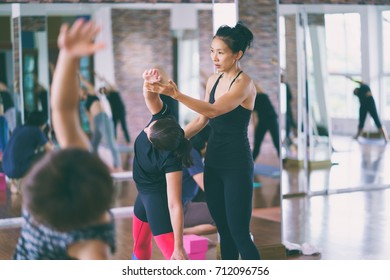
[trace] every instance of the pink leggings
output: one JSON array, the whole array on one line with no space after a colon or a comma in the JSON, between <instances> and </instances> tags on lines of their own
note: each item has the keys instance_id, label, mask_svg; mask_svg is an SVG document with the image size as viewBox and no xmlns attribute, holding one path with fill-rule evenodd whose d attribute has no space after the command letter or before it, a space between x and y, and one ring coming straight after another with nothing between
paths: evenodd
<instances>
[{"instance_id":1,"label":"pink leggings","mask_svg":"<svg viewBox=\"0 0 390 280\"><path fill-rule=\"evenodd\" d=\"M152 232L148 222L144 222L139 219L134 215L133 218L133 234L134 244L132 260L150 260L152 253ZM154 240L162 253L165 259L170 259L172 255L174 248L174 236L173 232L170 232L154 236Z\"/></svg>"}]
</instances>

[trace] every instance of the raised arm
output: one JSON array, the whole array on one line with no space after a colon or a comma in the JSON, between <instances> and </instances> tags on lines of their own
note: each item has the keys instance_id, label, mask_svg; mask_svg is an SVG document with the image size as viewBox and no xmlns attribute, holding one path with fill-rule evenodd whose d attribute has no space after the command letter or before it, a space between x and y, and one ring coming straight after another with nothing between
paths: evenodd
<instances>
[{"instance_id":1,"label":"raised arm","mask_svg":"<svg viewBox=\"0 0 390 280\"><path fill-rule=\"evenodd\" d=\"M188 258L183 246L183 236L184 220L182 202L182 171L166 173L168 204L171 222L174 235L174 251L170 259L177 260L183 260Z\"/></svg>"},{"instance_id":2,"label":"raised arm","mask_svg":"<svg viewBox=\"0 0 390 280\"><path fill-rule=\"evenodd\" d=\"M79 72L78 71L80 80L82 83L86 88L89 94L96 94L95 89L93 84L89 81Z\"/></svg>"},{"instance_id":3,"label":"raised arm","mask_svg":"<svg viewBox=\"0 0 390 280\"><path fill-rule=\"evenodd\" d=\"M156 93L161 93L170 96L198 113L203 115L208 118L213 118L229 112L231 111L244 102L255 89L253 83L249 77L242 75L234 84L230 90L217 99L215 103L211 104L211 103L190 97L179 91L175 83L171 81L167 84L162 84L157 82L153 83L146 83L146 88L150 91Z\"/></svg>"},{"instance_id":4,"label":"raised arm","mask_svg":"<svg viewBox=\"0 0 390 280\"><path fill-rule=\"evenodd\" d=\"M104 47L104 43L94 43L93 40L100 29L91 22L86 22L82 19L78 19L70 29L67 24L62 25L58 39L58 46L60 51L53 78L51 100L53 126L59 143L61 148L74 147L89 149L90 146L89 141L81 126L79 118L79 91L80 91L78 74L79 66L79 59L83 56L90 55Z\"/></svg>"},{"instance_id":5,"label":"raised arm","mask_svg":"<svg viewBox=\"0 0 390 280\"><path fill-rule=\"evenodd\" d=\"M350 76L344 76L347 78L354 82L355 82L361 85L364 84L364 83L365 82L356 80Z\"/></svg>"},{"instance_id":6,"label":"raised arm","mask_svg":"<svg viewBox=\"0 0 390 280\"><path fill-rule=\"evenodd\" d=\"M107 85L107 89L110 91L116 91L117 89L114 85L107 80L104 76L97 74L99 73L94 72L95 77L106 84Z\"/></svg>"},{"instance_id":7,"label":"raised arm","mask_svg":"<svg viewBox=\"0 0 390 280\"><path fill-rule=\"evenodd\" d=\"M159 74L157 69L150 69L144 71L143 76L142 76L144 80L143 93L146 105L151 113L154 115L161 111L162 107L163 107L163 103L159 95L154 93L150 91L146 88L147 83L151 83L158 82L161 80L161 76Z\"/></svg>"}]
</instances>

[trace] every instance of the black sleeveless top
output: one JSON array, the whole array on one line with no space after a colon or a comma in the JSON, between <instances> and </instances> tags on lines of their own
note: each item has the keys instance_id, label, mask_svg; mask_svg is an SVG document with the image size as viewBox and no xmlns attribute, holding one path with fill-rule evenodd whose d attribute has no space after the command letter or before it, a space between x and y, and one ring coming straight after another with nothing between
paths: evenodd
<instances>
[{"instance_id":1,"label":"black sleeveless top","mask_svg":"<svg viewBox=\"0 0 390 280\"><path fill-rule=\"evenodd\" d=\"M87 97L86 101L85 102L85 107L88 112L89 112L92 105L95 101L99 101L99 98L95 95L88 94Z\"/></svg>"},{"instance_id":2,"label":"black sleeveless top","mask_svg":"<svg viewBox=\"0 0 390 280\"><path fill-rule=\"evenodd\" d=\"M240 105L229 112L214 118L210 119L209 123L211 127L211 132L208 141L205 159L205 165L217 168L246 168L253 168L253 161L248 136L248 127L252 111L245 108ZM210 93L209 103L213 104L215 101L215 90L223 73L217 80ZM231 83L229 89L236 79L242 72L242 70Z\"/></svg>"}]
</instances>

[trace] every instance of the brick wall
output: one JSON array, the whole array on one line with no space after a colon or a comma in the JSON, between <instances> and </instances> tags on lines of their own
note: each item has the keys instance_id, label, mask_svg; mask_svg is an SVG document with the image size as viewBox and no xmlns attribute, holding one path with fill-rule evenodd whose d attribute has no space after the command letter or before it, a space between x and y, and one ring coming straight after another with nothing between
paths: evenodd
<instances>
[{"instance_id":1,"label":"brick wall","mask_svg":"<svg viewBox=\"0 0 390 280\"><path fill-rule=\"evenodd\" d=\"M14 80L14 93L20 96L20 74L21 68L20 70L21 65L19 55L20 57L20 51L19 53L20 45L20 40L21 32L20 34L21 26L20 16L16 18L13 18L12 22L13 34L13 54L14 62L13 60Z\"/></svg>"},{"instance_id":2,"label":"brick wall","mask_svg":"<svg viewBox=\"0 0 390 280\"><path fill-rule=\"evenodd\" d=\"M214 70L214 66L210 57L210 48L211 42L213 35L213 18L211 10L198 11L199 42L200 71L204 73L207 77L211 75ZM206 82L202 77L202 73L200 76L201 85L200 90L201 88L201 98L204 99L204 86L201 82Z\"/></svg>"},{"instance_id":3,"label":"brick wall","mask_svg":"<svg viewBox=\"0 0 390 280\"><path fill-rule=\"evenodd\" d=\"M133 141L140 131L144 128L151 116L145 104L142 93L142 84L143 86L142 74L145 69L153 67L157 64L163 66L169 75L172 76L172 46L170 26L170 10L138 10L112 9L112 25L114 56L115 78L118 87L120 91L127 110L127 121L132 139ZM122 129L118 129L119 140L123 143Z\"/></svg>"},{"instance_id":4,"label":"brick wall","mask_svg":"<svg viewBox=\"0 0 390 280\"><path fill-rule=\"evenodd\" d=\"M242 69L251 76L253 80L263 88L264 92L268 94L274 107L277 112L279 111L279 90L280 84L278 64L278 46L277 23L277 4L276 0L242 0L238 2L239 16L239 20L243 21L251 30L254 36L253 45L245 54L241 62ZM272 146L268 149L264 147L272 145L269 135L267 133L262 145L261 153L271 153L277 157L276 152ZM253 129L251 126L248 131L251 144L253 141Z\"/></svg>"}]
</instances>

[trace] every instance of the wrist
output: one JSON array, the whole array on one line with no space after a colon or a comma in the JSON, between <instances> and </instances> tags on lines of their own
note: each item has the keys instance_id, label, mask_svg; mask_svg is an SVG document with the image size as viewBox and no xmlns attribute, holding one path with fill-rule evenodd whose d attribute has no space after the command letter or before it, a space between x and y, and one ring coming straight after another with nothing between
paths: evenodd
<instances>
[{"instance_id":1,"label":"wrist","mask_svg":"<svg viewBox=\"0 0 390 280\"><path fill-rule=\"evenodd\" d=\"M174 99L178 101L180 101L179 98L180 100L183 95L181 92L177 91L175 91L173 96L171 97Z\"/></svg>"},{"instance_id":2,"label":"wrist","mask_svg":"<svg viewBox=\"0 0 390 280\"><path fill-rule=\"evenodd\" d=\"M73 55L72 53L65 49L61 49L59 54L59 58L64 60L65 62L78 63L80 58L80 57Z\"/></svg>"}]
</instances>

